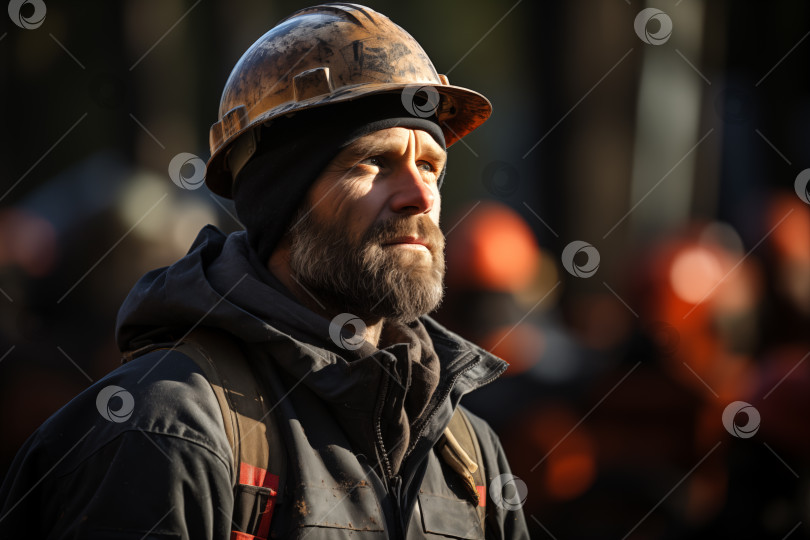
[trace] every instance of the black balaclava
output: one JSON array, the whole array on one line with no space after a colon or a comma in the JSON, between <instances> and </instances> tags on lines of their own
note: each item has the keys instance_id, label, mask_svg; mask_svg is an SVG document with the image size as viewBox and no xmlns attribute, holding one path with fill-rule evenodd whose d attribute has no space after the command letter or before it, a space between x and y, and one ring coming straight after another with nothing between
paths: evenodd
<instances>
[{"instance_id":1,"label":"black balaclava","mask_svg":"<svg viewBox=\"0 0 810 540\"><path fill-rule=\"evenodd\" d=\"M398 94L382 94L353 101L306 110L287 117L278 118L260 129L256 153L240 172L234 182L233 197L237 214L247 231L248 241L265 265L276 246L290 226L291 221L308 190L323 170L341 150L359 138L373 132L393 127L426 130L444 150L445 140L435 115L427 118L408 116ZM440 187L444 177L446 165L438 180Z\"/></svg>"}]
</instances>

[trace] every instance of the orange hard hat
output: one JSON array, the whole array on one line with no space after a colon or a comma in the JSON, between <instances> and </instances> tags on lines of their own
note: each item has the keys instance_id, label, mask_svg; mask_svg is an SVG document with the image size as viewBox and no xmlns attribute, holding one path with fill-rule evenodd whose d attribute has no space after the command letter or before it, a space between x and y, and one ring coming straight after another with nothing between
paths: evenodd
<instances>
[{"instance_id":1,"label":"orange hard hat","mask_svg":"<svg viewBox=\"0 0 810 540\"><path fill-rule=\"evenodd\" d=\"M481 125L491 114L491 104L484 96L465 88L449 85L447 77L438 74L423 48L405 31L383 15L361 5L337 3L320 5L298 11L280 23L261 37L245 52L232 71L225 86L219 108L219 119L210 129L210 157L207 167L206 183L213 192L230 198L233 179L255 152L259 126L271 127L274 119L300 111L383 93L401 94L404 112L424 118L435 115L448 147Z\"/></svg>"}]
</instances>

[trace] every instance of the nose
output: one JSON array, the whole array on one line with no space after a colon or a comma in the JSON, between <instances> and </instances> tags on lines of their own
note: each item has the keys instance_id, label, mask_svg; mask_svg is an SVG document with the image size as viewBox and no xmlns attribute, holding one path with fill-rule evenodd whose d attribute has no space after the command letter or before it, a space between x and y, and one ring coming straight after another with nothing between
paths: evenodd
<instances>
[{"instance_id":1,"label":"nose","mask_svg":"<svg viewBox=\"0 0 810 540\"><path fill-rule=\"evenodd\" d=\"M390 207L395 214L414 215L430 213L436 201L435 185L425 181L415 162L410 161L401 167L395 180L395 191L390 200Z\"/></svg>"}]
</instances>

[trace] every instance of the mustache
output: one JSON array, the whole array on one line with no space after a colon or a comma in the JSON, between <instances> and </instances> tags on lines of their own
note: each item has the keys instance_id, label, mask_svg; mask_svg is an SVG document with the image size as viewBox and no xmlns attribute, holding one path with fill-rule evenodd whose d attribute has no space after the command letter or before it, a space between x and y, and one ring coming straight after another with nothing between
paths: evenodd
<instances>
[{"instance_id":1,"label":"mustache","mask_svg":"<svg viewBox=\"0 0 810 540\"><path fill-rule=\"evenodd\" d=\"M428 216L411 216L407 217L396 217L375 223L368 229L361 240L363 244L371 243L382 244L388 243L404 236L414 236L423 240L429 245L432 252L444 249L445 238L440 228Z\"/></svg>"}]
</instances>

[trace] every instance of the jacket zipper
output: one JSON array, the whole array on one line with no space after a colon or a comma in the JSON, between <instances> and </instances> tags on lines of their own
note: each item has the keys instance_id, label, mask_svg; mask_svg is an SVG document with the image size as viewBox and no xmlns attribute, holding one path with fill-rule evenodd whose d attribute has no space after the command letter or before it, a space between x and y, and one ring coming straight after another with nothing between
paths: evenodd
<instances>
[{"instance_id":1,"label":"jacket zipper","mask_svg":"<svg viewBox=\"0 0 810 540\"><path fill-rule=\"evenodd\" d=\"M406 456L410 454L415 447L417 442L422 438L425 427L429 425L430 422L438 411L438 404L441 404L447 397L454 387L458 379L465 373L480 363L481 358L479 355L476 360L471 362L468 366L455 374L450 380L450 382L446 387L436 405L426 418L420 424L416 431L417 435L409 444ZM482 386L496 379L499 373L480 384Z\"/></svg>"},{"instance_id":2,"label":"jacket zipper","mask_svg":"<svg viewBox=\"0 0 810 540\"><path fill-rule=\"evenodd\" d=\"M388 392L388 377L385 373L383 390L378 400L377 407L380 412L376 419L375 428L377 440L382 456L385 473L383 474L385 487L394 500L394 522L397 526L395 533L397 538L404 538L408 525L402 522L402 510L403 478L401 474L394 476L385 448L381 431L381 418L382 406ZM478 356L474 361L451 377L450 381L440 398L436 403L441 404L447 397L454 387L458 379L465 373L480 363L482 357ZM440 408L436 406L420 425L416 431L417 435L409 444L403 460L403 464L423 435L424 430ZM497 373L481 382L480 386L484 386L497 378L501 373ZM405 489L409 488L414 475L410 474ZM393 369L393 362L389 362L389 369Z\"/></svg>"},{"instance_id":3,"label":"jacket zipper","mask_svg":"<svg viewBox=\"0 0 810 540\"><path fill-rule=\"evenodd\" d=\"M381 418L384 401L387 396L388 390L388 376L386 373L383 377L383 388L378 399L377 406L378 412L375 423L375 429L377 441L382 460L382 464L385 470L381 471L384 478L387 479L393 476L393 472L386 452L381 431ZM388 483L386 479L386 488Z\"/></svg>"},{"instance_id":4,"label":"jacket zipper","mask_svg":"<svg viewBox=\"0 0 810 540\"><path fill-rule=\"evenodd\" d=\"M473 368L480 363L482 357L478 356L476 360L472 362L453 376L437 403L439 404L444 401L452 390L459 378L465 373ZM436 406L416 431L417 435L410 443L405 456L408 457L419 441L423 436L424 429L430 422L437 412L439 407ZM501 372L499 372L484 380L479 386L483 386L497 379ZM410 484L414 476L413 474L408 474L408 481L403 490L406 492L410 489ZM409 469L416 470L419 463L411 462Z\"/></svg>"},{"instance_id":5,"label":"jacket zipper","mask_svg":"<svg viewBox=\"0 0 810 540\"><path fill-rule=\"evenodd\" d=\"M384 401L387 396L389 387L388 374L383 374L383 387L377 402L377 409L379 413L376 418L375 424L375 428L377 443L382 461L377 460L386 470L382 471L383 482L386 490L393 499L392 511L393 515L390 521L391 527L389 532L393 533L393 538L404 538L406 529L402 523L402 514L400 506L401 502L401 476L393 476L393 471L387 455L381 429L381 419ZM393 362L389 362L389 369L393 369Z\"/></svg>"}]
</instances>

